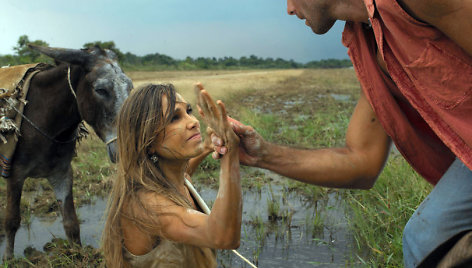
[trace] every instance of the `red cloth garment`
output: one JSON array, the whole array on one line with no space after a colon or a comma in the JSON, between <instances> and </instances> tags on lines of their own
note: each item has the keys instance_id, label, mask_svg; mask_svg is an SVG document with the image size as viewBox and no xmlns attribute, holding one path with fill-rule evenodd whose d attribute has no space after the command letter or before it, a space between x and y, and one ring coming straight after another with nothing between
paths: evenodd
<instances>
[{"instance_id":1,"label":"red cloth garment","mask_svg":"<svg viewBox=\"0 0 472 268\"><path fill-rule=\"evenodd\" d=\"M436 28L414 19L394 0L364 0L369 14L370 26L363 23L347 22L343 34L343 43L347 48L363 90L385 131L390 136L400 152L416 171L431 183L435 185L456 157L472 170L472 57ZM376 57L377 50L384 61L391 79L380 70Z\"/></svg>"}]
</instances>

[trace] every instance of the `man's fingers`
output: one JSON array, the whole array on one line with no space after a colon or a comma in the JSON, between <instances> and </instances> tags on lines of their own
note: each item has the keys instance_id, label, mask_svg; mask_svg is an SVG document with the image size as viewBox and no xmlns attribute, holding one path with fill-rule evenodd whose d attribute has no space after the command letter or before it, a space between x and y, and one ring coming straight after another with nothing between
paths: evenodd
<instances>
[{"instance_id":1,"label":"man's fingers","mask_svg":"<svg viewBox=\"0 0 472 268\"><path fill-rule=\"evenodd\" d=\"M215 149L215 151L222 155L223 155L227 152L227 148L223 146L219 146L218 148L218 145Z\"/></svg>"},{"instance_id":2,"label":"man's fingers","mask_svg":"<svg viewBox=\"0 0 472 268\"><path fill-rule=\"evenodd\" d=\"M236 120L228 116L227 115L227 119L230 123L234 132L239 136L243 136L246 135L246 130L247 126Z\"/></svg>"},{"instance_id":3,"label":"man's fingers","mask_svg":"<svg viewBox=\"0 0 472 268\"><path fill-rule=\"evenodd\" d=\"M233 118L229 116L227 116L227 120L232 124L239 126L244 126L244 124Z\"/></svg>"},{"instance_id":4,"label":"man's fingers","mask_svg":"<svg viewBox=\"0 0 472 268\"><path fill-rule=\"evenodd\" d=\"M213 133L211 136L211 140L214 145L217 146L222 146L223 144L222 139L215 134Z\"/></svg>"},{"instance_id":5,"label":"man's fingers","mask_svg":"<svg viewBox=\"0 0 472 268\"><path fill-rule=\"evenodd\" d=\"M218 152L214 151L212 154L212 158L216 160L220 159L222 157Z\"/></svg>"}]
</instances>

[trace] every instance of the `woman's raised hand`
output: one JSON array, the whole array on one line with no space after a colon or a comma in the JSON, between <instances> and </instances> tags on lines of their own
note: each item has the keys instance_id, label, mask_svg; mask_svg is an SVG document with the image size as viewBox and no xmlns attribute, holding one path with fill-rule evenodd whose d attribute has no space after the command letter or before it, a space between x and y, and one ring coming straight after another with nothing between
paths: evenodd
<instances>
[{"instance_id":1,"label":"woman's raised hand","mask_svg":"<svg viewBox=\"0 0 472 268\"><path fill-rule=\"evenodd\" d=\"M238 148L239 142L239 138L234 132L228 120L226 111L225 106L223 102L219 100L215 103L211 97L206 90L204 90L202 83L196 83L194 88L196 95L198 111L209 127L212 128L215 133L218 137L222 139L223 143L228 151Z\"/></svg>"}]
</instances>

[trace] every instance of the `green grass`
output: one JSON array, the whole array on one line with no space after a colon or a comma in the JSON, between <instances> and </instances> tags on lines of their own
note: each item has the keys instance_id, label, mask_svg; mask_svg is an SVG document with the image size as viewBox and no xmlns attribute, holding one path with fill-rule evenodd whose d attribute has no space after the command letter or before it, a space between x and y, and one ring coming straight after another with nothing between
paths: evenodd
<instances>
[{"instance_id":1,"label":"green grass","mask_svg":"<svg viewBox=\"0 0 472 268\"><path fill-rule=\"evenodd\" d=\"M391 156L384 170L373 188L368 191L348 191L346 200L349 204L351 208L351 225L354 231L360 255L365 254L361 258L371 265L385 267L400 267L403 265L402 250L402 232L405 225L410 217L424 198L428 195L432 188L427 182L416 173L412 169L401 156Z\"/></svg>"}]
</instances>

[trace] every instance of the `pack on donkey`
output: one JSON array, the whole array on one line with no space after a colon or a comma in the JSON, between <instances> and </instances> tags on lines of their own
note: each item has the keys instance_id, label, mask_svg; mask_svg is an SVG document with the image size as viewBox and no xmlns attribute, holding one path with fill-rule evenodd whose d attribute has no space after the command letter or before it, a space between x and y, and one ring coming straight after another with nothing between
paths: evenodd
<instances>
[{"instance_id":1,"label":"pack on donkey","mask_svg":"<svg viewBox=\"0 0 472 268\"><path fill-rule=\"evenodd\" d=\"M15 237L20 224L20 201L25 178L46 178L53 187L62 215L65 232L69 241L80 244L80 229L73 202L72 186L73 180L71 161L75 153L76 142L83 132L82 121L86 122L92 127L99 138L107 144L109 156L114 162L116 133L114 120L123 102L132 88L132 83L119 66L115 53L95 47L87 50L83 50L29 46L55 59L56 65L37 64L0 69L0 129L1 172L7 183L7 203L4 223L7 243L3 259L13 258Z\"/></svg>"}]
</instances>

